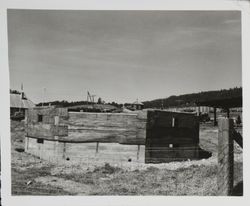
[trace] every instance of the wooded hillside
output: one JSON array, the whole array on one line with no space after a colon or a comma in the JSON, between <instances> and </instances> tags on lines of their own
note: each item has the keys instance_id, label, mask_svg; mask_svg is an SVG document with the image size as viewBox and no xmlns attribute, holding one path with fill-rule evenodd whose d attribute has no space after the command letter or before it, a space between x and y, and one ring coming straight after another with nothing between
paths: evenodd
<instances>
[{"instance_id":1,"label":"wooded hillside","mask_svg":"<svg viewBox=\"0 0 250 206\"><path fill-rule=\"evenodd\" d=\"M238 97L242 96L242 87L237 87L233 88L214 91L208 91L196 93L187 94L176 96L171 96L167 98L160 99L156 99L151 101L147 101L143 102L144 104L144 108L160 108L163 106L164 108L168 107L181 106L185 106L189 105L191 106L196 104L194 103L198 101L217 100L227 98L229 99L234 97Z\"/></svg>"}]
</instances>

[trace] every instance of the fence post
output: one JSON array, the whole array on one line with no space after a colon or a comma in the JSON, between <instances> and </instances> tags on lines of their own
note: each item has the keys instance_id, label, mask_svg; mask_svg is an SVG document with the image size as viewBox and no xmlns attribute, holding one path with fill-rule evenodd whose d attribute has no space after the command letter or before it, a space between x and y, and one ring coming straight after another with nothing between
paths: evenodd
<instances>
[{"instance_id":1,"label":"fence post","mask_svg":"<svg viewBox=\"0 0 250 206\"><path fill-rule=\"evenodd\" d=\"M63 142L63 154L62 158L65 159L66 159L66 142Z\"/></svg>"},{"instance_id":2,"label":"fence post","mask_svg":"<svg viewBox=\"0 0 250 206\"><path fill-rule=\"evenodd\" d=\"M25 110L25 117L24 121L25 127L25 152L28 152L29 146L29 138L27 134L28 120L28 110Z\"/></svg>"},{"instance_id":3,"label":"fence post","mask_svg":"<svg viewBox=\"0 0 250 206\"><path fill-rule=\"evenodd\" d=\"M137 160L139 160L140 150L140 145L138 145L137 148Z\"/></svg>"},{"instance_id":4,"label":"fence post","mask_svg":"<svg viewBox=\"0 0 250 206\"><path fill-rule=\"evenodd\" d=\"M96 155L98 153L99 149L99 142L96 142Z\"/></svg>"},{"instance_id":5,"label":"fence post","mask_svg":"<svg viewBox=\"0 0 250 206\"><path fill-rule=\"evenodd\" d=\"M59 145L58 136L54 136L54 141L55 139L54 144L54 154L55 160L57 163L60 156L59 155L60 152L59 151ZM59 116L54 116L54 125L58 125L59 123Z\"/></svg>"},{"instance_id":6,"label":"fence post","mask_svg":"<svg viewBox=\"0 0 250 206\"><path fill-rule=\"evenodd\" d=\"M25 136L25 152L28 152L29 148L29 137L27 136Z\"/></svg>"},{"instance_id":7,"label":"fence post","mask_svg":"<svg viewBox=\"0 0 250 206\"><path fill-rule=\"evenodd\" d=\"M218 122L218 129L219 127L218 136L218 170L217 179L218 191L218 195L223 196L228 196L232 194L233 186L234 164L234 155L233 138L231 134L233 127L233 121L232 119L224 118L220 118Z\"/></svg>"},{"instance_id":8,"label":"fence post","mask_svg":"<svg viewBox=\"0 0 250 206\"><path fill-rule=\"evenodd\" d=\"M217 108L215 106L214 108L214 126L217 126L218 122L217 121L216 112Z\"/></svg>"}]
</instances>

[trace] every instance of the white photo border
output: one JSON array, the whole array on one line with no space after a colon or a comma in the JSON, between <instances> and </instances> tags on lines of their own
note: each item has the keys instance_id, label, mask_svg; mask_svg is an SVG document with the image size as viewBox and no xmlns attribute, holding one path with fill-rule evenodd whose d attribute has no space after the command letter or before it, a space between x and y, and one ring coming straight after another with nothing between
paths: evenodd
<instances>
[{"instance_id":1,"label":"white photo border","mask_svg":"<svg viewBox=\"0 0 250 206\"><path fill-rule=\"evenodd\" d=\"M1 101L0 114L1 158L1 189L2 205L8 205L12 206L19 205L51 205L55 206L74 205L106 205L110 206L115 205L146 205L187 204L198 205L224 204L245 204L249 201L250 193L248 189L250 187L249 180L250 178L248 158L249 160L249 141L250 133L247 127L250 123L249 119L250 115L248 105L250 105L250 91L249 87L250 69L250 62L249 58L250 50L250 3L246 0L187 0L109 0L42 0L2 0L0 8L0 80L1 84L0 89ZM241 11L242 21L242 71L243 101L243 113L244 125L243 129L244 137L244 148L243 159L245 160L243 165L244 183L244 197L208 197L156 196L64 196L11 196L11 156L9 106L9 77L8 54L7 16L7 9L40 9L63 10L236 10Z\"/></svg>"}]
</instances>

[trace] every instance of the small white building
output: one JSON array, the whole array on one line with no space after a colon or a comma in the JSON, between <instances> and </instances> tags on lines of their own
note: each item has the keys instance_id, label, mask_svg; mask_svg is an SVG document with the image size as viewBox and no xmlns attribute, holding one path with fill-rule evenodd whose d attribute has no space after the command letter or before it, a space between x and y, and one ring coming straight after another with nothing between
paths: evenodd
<instances>
[{"instance_id":1,"label":"small white building","mask_svg":"<svg viewBox=\"0 0 250 206\"><path fill-rule=\"evenodd\" d=\"M131 104L131 107L135 110L142 110L144 106L144 104L143 103L138 101L138 98L136 101Z\"/></svg>"},{"instance_id":2,"label":"small white building","mask_svg":"<svg viewBox=\"0 0 250 206\"><path fill-rule=\"evenodd\" d=\"M10 115L12 116L16 114L18 112L23 114L24 116L26 110L29 108L31 108L35 107L35 104L25 96L26 95L22 92L21 94L15 94L11 93L10 96Z\"/></svg>"}]
</instances>

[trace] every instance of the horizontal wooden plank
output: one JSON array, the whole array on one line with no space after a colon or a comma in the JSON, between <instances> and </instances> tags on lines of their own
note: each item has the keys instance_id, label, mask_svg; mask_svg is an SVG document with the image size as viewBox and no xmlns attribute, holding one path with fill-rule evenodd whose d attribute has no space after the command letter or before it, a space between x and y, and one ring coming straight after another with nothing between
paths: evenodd
<instances>
[{"instance_id":1,"label":"horizontal wooden plank","mask_svg":"<svg viewBox=\"0 0 250 206\"><path fill-rule=\"evenodd\" d=\"M69 125L73 125L84 126L90 125L103 126L107 125L110 126L124 127L133 125L134 123L139 121L136 114L127 114L119 113L115 114L111 113L86 113L82 112L74 113L70 112L69 114L69 118L66 120L61 120L60 124L61 123Z\"/></svg>"},{"instance_id":2,"label":"horizontal wooden plank","mask_svg":"<svg viewBox=\"0 0 250 206\"><path fill-rule=\"evenodd\" d=\"M54 139L54 136L67 136L68 134L68 130L67 126L54 125L48 124L41 124L37 123L39 124L28 124L27 127L27 136L31 137L42 138Z\"/></svg>"},{"instance_id":3,"label":"horizontal wooden plank","mask_svg":"<svg viewBox=\"0 0 250 206\"><path fill-rule=\"evenodd\" d=\"M109 142L125 144L145 144L146 132L146 112L128 114L126 113L97 113L75 112L69 112L69 119L60 119L60 124L68 125L69 132L69 136L67 138L63 138L63 141L86 142L93 142L97 141L102 142Z\"/></svg>"},{"instance_id":4,"label":"horizontal wooden plank","mask_svg":"<svg viewBox=\"0 0 250 206\"><path fill-rule=\"evenodd\" d=\"M89 139L75 138L71 138L70 136L68 137L59 137L58 141L60 142L77 143L91 143L95 142L106 143L117 143L127 145L145 145L145 141L144 139L134 138L113 138L106 138L108 137L102 138L93 138Z\"/></svg>"},{"instance_id":5,"label":"horizontal wooden plank","mask_svg":"<svg viewBox=\"0 0 250 206\"><path fill-rule=\"evenodd\" d=\"M30 109L34 111L38 114L44 115L55 116L66 116L64 117L68 116L68 112L67 108L61 108L49 107L45 108L41 107L37 107Z\"/></svg>"},{"instance_id":6,"label":"horizontal wooden plank","mask_svg":"<svg viewBox=\"0 0 250 206\"><path fill-rule=\"evenodd\" d=\"M99 129L79 130L69 130L68 132L68 136L66 137L60 137L59 139L60 141L79 142L108 142L112 143L131 144L145 144L145 136L141 137L137 136L137 131L133 131L124 129L113 129L109 130L105 128L106 129L101 128L103 129Z\"/></svg>"}]
</instances>

